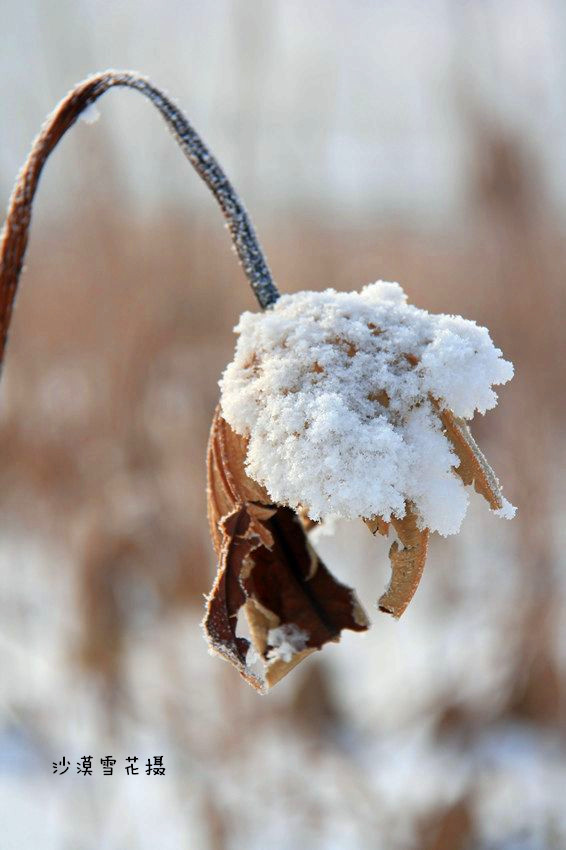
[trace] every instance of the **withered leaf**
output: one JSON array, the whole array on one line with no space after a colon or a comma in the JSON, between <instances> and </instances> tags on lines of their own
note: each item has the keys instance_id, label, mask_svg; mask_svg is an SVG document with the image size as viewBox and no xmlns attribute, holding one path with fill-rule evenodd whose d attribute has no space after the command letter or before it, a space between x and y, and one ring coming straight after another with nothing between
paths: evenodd
<instances>
[{"instance_id":1,"label":"withered leaf","mask_svg":"<svg viewBox=\"0 0 566 850\"><path fill-rule=\"evenodd\" d=\"M473 437L466 421L456 416L449 410L439 410L439 415L445 430L446 436L450 441L460 461L459 465L455 471L466 485L474 484L475 490L486 499L493 510L501 509L504 503L498 479Z\"/></svg>"},{"instance_id":2,"label":"withered leaf","mask_svg":"<svg viewBox=\"0 0 566 850\"><path fill-rule=\"evenodd\" d=\"M426 561L429 531L425 529L419 529L417 523L417 517L410 503L406 503L406 515L401 519L392 516L391 521L400 541L394 541L389 552L392 573L390 582L386 591L380 598L378 602L379 609L398 618L403 614L414 595L420 582Z\"/></svg>"},{"instance_id":3,"label":"withered leaf","mask_svg":"<svg viewBox=\"0 0 566 850\"><path fill-rule=\"evenodd\" d=\"M232 663L249 683L260 690L271 687L305 657L328 642L338 640L342 629L361 631L368 629L368 620L353 591L334 578L309 544L302 524L295 511L272 503L266 491L245 473L246 440L234 432L223 418L219 406L214 415L208 447L208 510L211 533L219 564L216 579L208 599L203 625L210 648ZM239 614L246 619L250 639L237 634ZM250 658L251 650L257 655L261 668L258 672Z\"/></svg>"}]
</instances>

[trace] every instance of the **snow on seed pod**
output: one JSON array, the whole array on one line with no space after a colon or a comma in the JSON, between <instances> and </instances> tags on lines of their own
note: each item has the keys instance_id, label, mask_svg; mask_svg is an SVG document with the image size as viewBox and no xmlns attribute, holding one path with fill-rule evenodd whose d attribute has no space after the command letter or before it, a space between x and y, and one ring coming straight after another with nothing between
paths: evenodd
<instances>
[{"instance_id":1,"label":"snow on seed pod","mask_svg":"<svg viewBox=\"0 0 566 850\"><path fill-rule=\"evenodd\" d=\"M243 313L235 330L238 335L235 357L222 375L220 406L215 418L209 463L209 492L214 495L219 475L214 473L216 431L221 426L238 444L238 466L246 481L229 505L286 515L295 528L333 518L362 518L373 533L398 535L390 550L392 573L390 585L379 601L379 608L399 618L413 596L424 568L429 532L458 533L469 502L466 485L473 484L497 515L511 519L515 510L503 497L499 483L469 431L466 420L495 406L497 399L493 387L510 381L514 368L494 345L486 329L458 316L434 315L410 305L399 284L380 281L357 292L303 292L281 296L265 313ZM251 641L268 666L275 653L266 636L272 627L292 629L304 635L304 624L278 612L259 606L266 618L260 641ZM210 512L213 537L218 534L217 552L234 542L221 508L214 504ZM245 585L257 568L247 555L235 572L243 606L250 605ZM257 539L276 563L279 557L262 529L247 530L248 539ZM275 566L263 576L272 593L285 591ZM308 639L295 649L287 641L287 651L295 664L309 649ZM214 590L208 606L217 605L218 597Z\"/></svg>"}]
</instances>

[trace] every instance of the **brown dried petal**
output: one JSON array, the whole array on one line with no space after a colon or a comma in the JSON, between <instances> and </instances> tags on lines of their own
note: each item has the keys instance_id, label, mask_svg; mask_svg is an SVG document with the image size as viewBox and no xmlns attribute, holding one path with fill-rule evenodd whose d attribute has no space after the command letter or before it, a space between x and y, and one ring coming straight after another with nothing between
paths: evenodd
<instances>
[{"instance_id":1,"label":"brown dried petal","mask_svg":"<svg viewBox=\"0 0 566 850\"><path fill-rule=\"evenodd\" d=\"M475 441L465 420L456 416L449 410L440 410L439 415L445 430L445 434L450 441L460 461L459 465L455 470L465 484L474 484L475 490L485 498L493 510L501 509L504 503L500 486L496 475Z\"/></svg>"},{"instance_id":2,"label":"brown dried petal","mask_svg":"<svg viewBox=\"0 0 566 850\"><path fill-rule=\"evenodd\" d=\"M208 448L208 508L212 538L219 561L218 573L208 600L203 626L211 649L230 661L250 684L261 690L276 683L302 659L329 641L337 641L343 628L360 631L367 630L368 621L352 590L334 579L310 545L298 516L288 508L272 504L266 491L246 475L244 468L247 441L232 431L217 408L213 421ZM304 638L291 653L281 652L269 644L269 630L285 626ZM247 661L250 644L263 662L263 670L257 673ZM246 618L250 640L235 635L240 611Z\"/></svg>"},{"instance_id":3,"label":"brown dried petal","mask_svg":"<svg viewBox=\"0 0 566 850\"><path fill-rule=\"evenodd\" d=\"M380 598L378 603L379 609L398 618L402 615L410 602L420 582L426 560L428 539L429 533L428 529L420 530L417 525L417 517L410 503L406 504L406 514L402 520L392 517L391 522L403 547L396 541L392 544L389 554L392 572L390 583L386 591Z\"/></svg>"},{"instance_id":4,"label":"brown dried petal","mask_svg":"<svg viewBox=\"0 0 566 850\"><path fill-rule=\"evenodd\" d=\"M384 536L388 536L390 524L384 520L379 516L375 516L371 518L364 518L364 522L373 535L378 533Z\"/></svg>"}]
</instances>

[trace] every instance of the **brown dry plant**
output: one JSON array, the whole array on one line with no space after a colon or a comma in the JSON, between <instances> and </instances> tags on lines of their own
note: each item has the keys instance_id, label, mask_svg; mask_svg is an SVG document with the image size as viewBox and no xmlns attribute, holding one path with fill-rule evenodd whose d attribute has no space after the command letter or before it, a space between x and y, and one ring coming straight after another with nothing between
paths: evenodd
<instances>
[{"instance_id":1,"label":"brown dry plant","mask_svg":"<svg viewBox=\"0 0 566 850\"><path fill-rule=\"evenodd\" d=\"M246 442L230 428L218 408L211 427L208 451L208 506L211 535L218 560L218 574L208 599L204 627L211 648L235 665L244 678L259 689L272 686L300 661L330 641L337 641L343 628L363 632L369 623L353 591L332 576L308 542L309 519L271 500L268 493L244 472ZM81 113L112 87L123 87L139 91L157 107L182 150L215 197L227 221L238 257L261 308L268 309L279 296L246 210L216 160L177 107L149 81L131 72L108 71L94 76L76 86L48 118L15 184L2 236L0 251L0 364L3 358L17 289L28 242L32 208L41 173L50 154ZM379 600L379 609L399 618L414 595L423 572L427 551L428 529L419 529L413 506L407 502L405 517L387 522L381 517L363 518L372 532L387 535L392 527L398 537L389 550L392 574L389 587ZM485 497L493 509L503 508L503 501L496 478L464 422L435 403L445 433L461 462L454 472ZM250 639L238 633L243 615ZM387 407L387 394L378 392L375 399ZM411 355L403 355L413 367Z\"/></svg>"}]
</instances>

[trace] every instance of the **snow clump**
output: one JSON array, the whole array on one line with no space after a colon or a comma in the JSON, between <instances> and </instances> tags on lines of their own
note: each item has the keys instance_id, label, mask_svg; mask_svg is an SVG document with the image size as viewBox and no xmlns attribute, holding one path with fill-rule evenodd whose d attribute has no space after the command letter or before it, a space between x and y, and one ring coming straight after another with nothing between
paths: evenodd
<instances>
[{"instance_id":1,"label":"snow clump","mask_svg":"<svg viewBox=\"0 0 566 850\"><path fill-rule=\"evenodd\" d=\"M288 623L269 630L267 638L269 644L272 648L268 651L268 660L279 659L287 663L291 661L293 656L304 650L306 647L309 635L306 631L299 629L294 623Z\"/></svg>"},{"instance_id":2,"label":"snow clump","mask_svg":"<svg viewBox=\"0 0 566 850\"><path fill-rule=\"evenodd\" d=\"M265 313L244 312L235 330L239 336L234 359L227 367L220 382L222 415L236 432L248 438L246 472L265 487L274 502L305 510L310 518L404 517L406 500L414 504L422 526L445 535L458 532L467 509L469 495L453 469L460 463L443 431L437 409L448 408L457 416L468 419L495 406L498 398L492 387L511 380L514 368L494 345L487 329L459 316L430 314L409 304L399 284L380 281L355 292L300 292L283 296Z\"/></svg>"}]
</instances>

